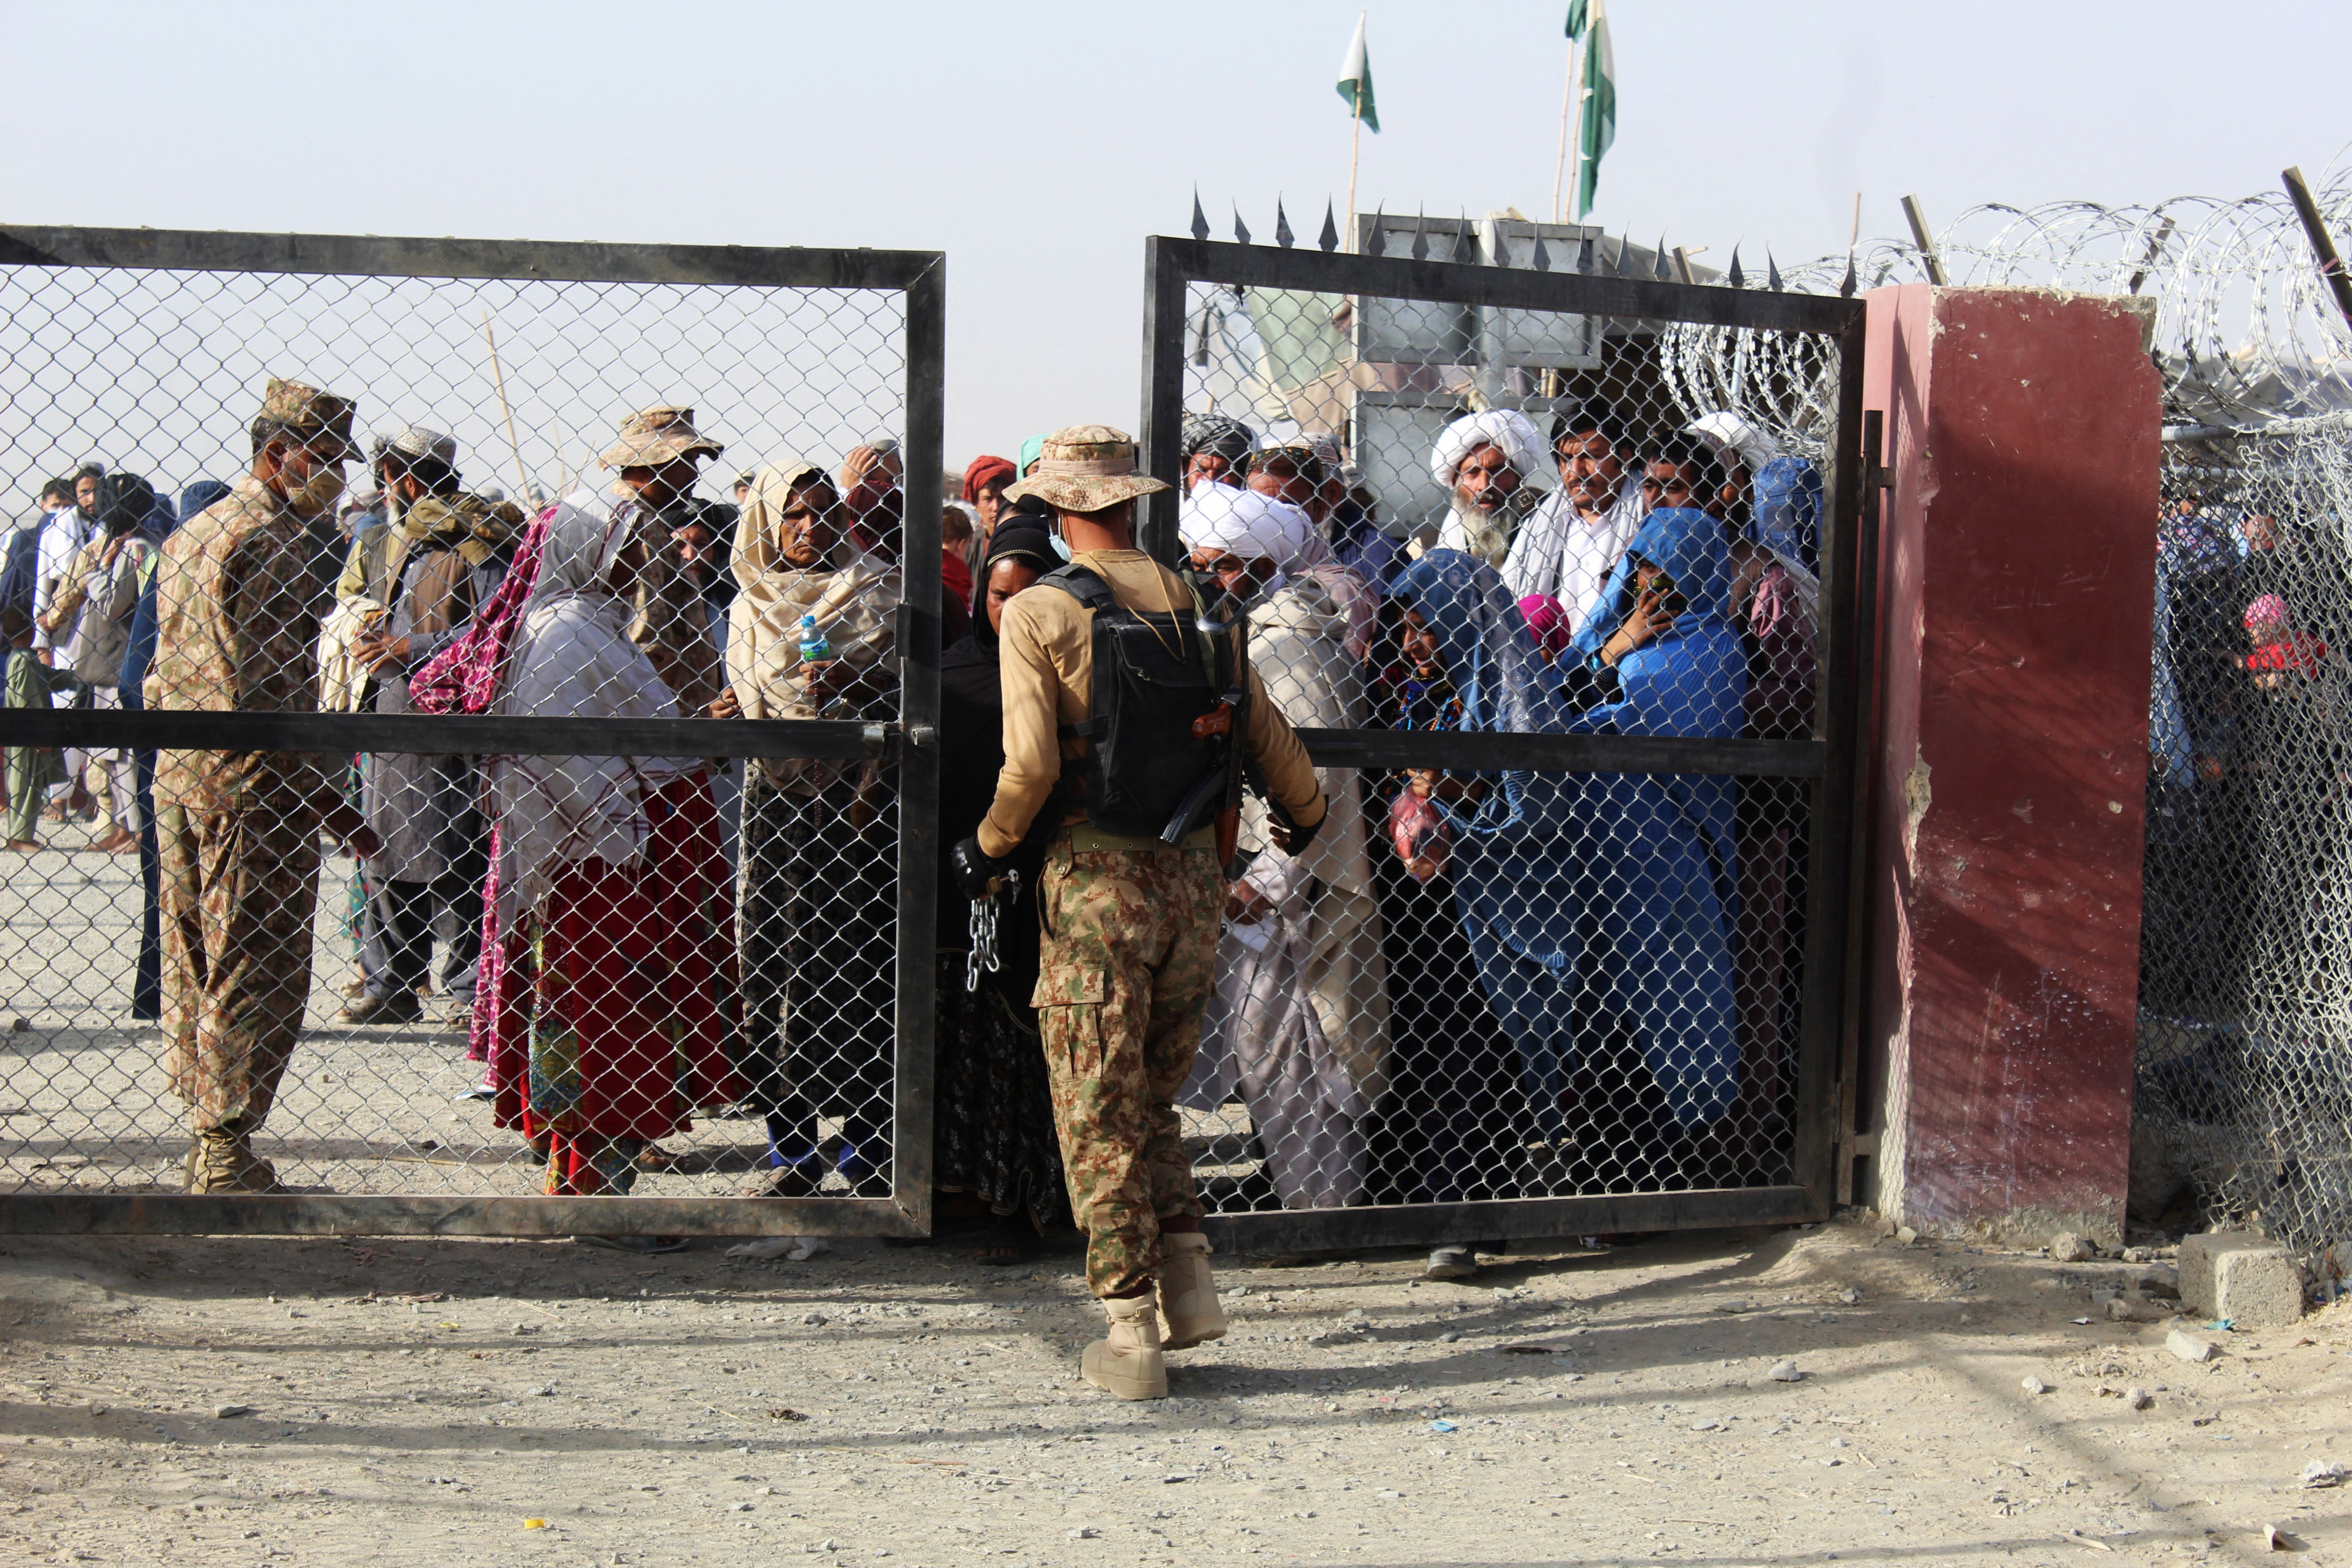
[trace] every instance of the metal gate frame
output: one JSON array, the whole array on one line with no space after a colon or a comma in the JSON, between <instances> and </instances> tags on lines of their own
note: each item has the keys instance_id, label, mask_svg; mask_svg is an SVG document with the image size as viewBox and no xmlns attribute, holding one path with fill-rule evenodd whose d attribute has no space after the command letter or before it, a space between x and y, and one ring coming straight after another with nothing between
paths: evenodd
<instances>
[{"instance_id":1,"label":"metal gate frame","mask_svg":"<svg viewBox=\"0 0 2352 1568\"><path fill-rule=\"evenodd\" d=\"M860 759L887 755L899 774L899 876L891 1195L887 1198L765 1198L0 1194L0 1234L565 1236L574 1234L924 1236L930 1230L940 567L940 509L919 504L904 520L904 596L898 630L902 670L898 721L633 720L131 711L10 710L9 741L17 745L537 755L621 752L751 758ZM443 239L0 225L0 267L185 271L893 291L905 295L905 472L910 494L929 498L942 463L945 259L943 252Z\"/></svg>"},{"instance_id":2,"label":"metal gate frame","mask_svg":"<svg viewBox=\"0 0 2352 1568\"><path fill-rule=\"evenodd\" d=\"M1841 355L1835 444L1824 485L1822 670L1812 741L1301 730L1311 760L1323 766L1503 768L1803 777L1812 781L1814 806L1791 1185L1250 1213L1211 1216L1202 1224L1219 1247L1284 1251L1816 1222L1834 1205L1840 1130L1841 1047L1856 1010L1860 890L1853 882L1867 771L1859 766L1876 562L1858 526L1866 479L1863 401L1866 305L1856 299L1157 237L1146 238L1142 449L1147 472L1172 482L1180 477L1188 285L1198 282L1819 334L1836 339ZM1145 498L1139 538L1152 555L1174 563L1179 491Z\"/></svg>"}]
</instances>

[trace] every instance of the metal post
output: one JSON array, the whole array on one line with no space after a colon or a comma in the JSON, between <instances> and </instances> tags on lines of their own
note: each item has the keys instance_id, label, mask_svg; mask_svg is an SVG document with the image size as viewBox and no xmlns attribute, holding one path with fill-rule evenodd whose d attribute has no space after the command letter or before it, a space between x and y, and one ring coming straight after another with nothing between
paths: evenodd
<instances>
[{"instance_id":1,"label":"metal post","mask_svg":"<svg viewBox=\"0 0 2352 1568\"><path fill-rule=\"evenodd\" d=\"M1142 471L1177 486L1177 491L1141 498L1137 534L1139 547L1158 560L1174 566L1179 553L1177 518L1181 499L1180 444L1183 414L1183 343L1188 290L1186 275L1172 252L1178 242L1160 237L1146 238L1145 311L1142 353L1142 416L1140 454ZM1327 262L1333 258L1319 253L1274 251L1272 255L1314 255Z\"/></svg>"},{"instance_id":2,"label":"metal post","mask_svg":"<svg viewBox=\"0 0 2352 1568\"><path fill-rule=\"evenodd\" d=\"M1900 201L1931 283L1939 287L1949 286L1940 253L1916 195L1906 195Z\"/></svg>"},{"instance_id":3,"label":"metal post","mask_svg":"<svg viewBox=\"0 0 2352 1568\"><path fill-rule=\"evenodd\" d=\"M1866 318L1858 312L1839 337L1841 375L1834 467L1824 488L1829 514L1822 563L1827 667L1818 699L1816 731L1826 743L1827 771L1814 790L1808 896L1808 920L1792 1169L1824 1215L1842 1195L1834 1165L1838 1143L1839 1064L1844 1040L1858 1030L1864 940L1854 897L1870 816L1865 753L1870 735L1873 645L1867 634L1875 602L1875 510L1869 503L1862 401Z\"/></svg>"},{"instance_id":4,"label":"metal post","mask_svg":"<svg viewBox=\"0 0 2352 1568\"><path fill-rule=\"evenodd\" d=\"M2352 324L2352 277L2347 277L2346 268L2310 189L2298 166L2290 166L2283 172L2283 178L2315 252L2321 270L2347 324Z\"/></svg>"},{"instance_id":5,"label":"metal post","mask_svg":"<svg viewBox=\"0 0 2352 1568\"><path fill-rule=\"evenodd\" d=\"M893 1080L892 1200L914 1234L928 1234L931 1224L935 1039L936 911L939 868L940 581L940 507L913 479L941 472L943 439L945 303L943 256L909 281L905 294L908 372L906 454L908 493L926 497L905 517L902 568L907 591L900 652L902 744L898 750L898 847L897 1028Z\"/></svg>"}]
</instances>

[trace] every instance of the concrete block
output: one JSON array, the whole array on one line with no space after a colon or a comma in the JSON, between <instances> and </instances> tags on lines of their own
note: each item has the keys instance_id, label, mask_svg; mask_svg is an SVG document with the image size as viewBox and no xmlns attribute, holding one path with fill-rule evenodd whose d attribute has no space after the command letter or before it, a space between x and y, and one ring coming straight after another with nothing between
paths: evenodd
<instances>
[{"instance_id":1,"label":"concrete block","mask_svg":"<svg viewBox=\"0 0 2352 1568\"><path fill-rule=\"evenodd\" d=\"M2305 1287L2299 1265L2283 1245L2248 1233L2220 1232L2186 1237L2180 1244L2179 1262L2181 1300L2192 1313L2213 1319L2228 1319L2239 1329L2289 1326L2301 1320Z\"/></svg>"}]
</instances>

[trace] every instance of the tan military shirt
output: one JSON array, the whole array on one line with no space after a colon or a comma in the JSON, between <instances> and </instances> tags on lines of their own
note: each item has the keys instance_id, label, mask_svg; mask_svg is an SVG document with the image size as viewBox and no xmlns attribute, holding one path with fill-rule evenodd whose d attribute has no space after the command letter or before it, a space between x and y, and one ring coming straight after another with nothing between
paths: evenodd
<instances>
[{"instance_id":1,"label":"tan military shirt","mask_svg":"<svg viewBox=\"0 0 2352 1568\"><path fill-rule=\"evenodd\" d=\"M1059 726L1087 720L1091 691L1092 613L1068 594L1052 587L1032 587L1005 605L1000 633L1005 762L991 809L977 832L982 849L992 857L1003 857L1017 846L1060 779L1064 758L1084 756L1087 742L1059 737ZM1252 669L1245 751L1256 763L1270 793L1303 826L1320 822L1324 808L1318 781L1302 744ZM1074 561L1101 576L1118 603L1128 609L1192 617L1192 598L1180 576L1137 550L1081 552ZM1072 812L1065 821L1084 821L1083 812Z\"/></svg>"},{"instance_id":2,"label":"tan military shirt","mask_svg":"<svg viewBox=\"0 0 2352 1568\"><path fill-rule=\"evenodd\" d=\"M249 474L237 480L230 495L183 525L163 542L158 571L158 647L143 689L147 708L174 710L315 712L316 645L329 594L312 569L311 546L302 520ZM159 756L153 791L158 801L199 810L263 808L288 813L325 811L336 798L315 753L165 750Z\"/></svg>"}]
</instances>

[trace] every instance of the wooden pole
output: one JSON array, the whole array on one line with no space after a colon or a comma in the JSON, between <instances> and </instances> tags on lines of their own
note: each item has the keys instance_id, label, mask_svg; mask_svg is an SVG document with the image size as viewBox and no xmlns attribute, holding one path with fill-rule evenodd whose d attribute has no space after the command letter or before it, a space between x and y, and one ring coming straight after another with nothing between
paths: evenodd
<instances>
[{"instance_id":1,"label":"wooden pole","mask_svg":"<svg viewBox=\"0 0 2352 1568\"><path fill-rule=\"evenodd\" d=\"M2337 304L2348 323L2352 323L2352 277L2347 277L2346 268L2327 230L2322 214L2298 166L2291 166L2283 172L2283 177L2318 261L2321 273L2330 286Z\"/></svg>"},{"instance_id":2,"label":"wooden pole","mask_svg":"<svg viewBox=\"0 0 2352 1568\"><path fill-rule=\"evenodd\" d=\"M503 378L489 312L486 310L484 315L484 328L494 375L494 384L501 408L518 477L518 504L529 505L530 484L520 449L510 406L503 387Z\"/></svg>"},{"instance_id":3,"label":"wooden pole","mask_svg":"<svg viewBox=\"0 0 2352 1568\"><path fill-rule=\"evenodd\" d=\"M552 413L557 437L556 451L560 475L559 489L555 499L560 500L571 491L572 484L567 455L568 432L559 410Z\"/></svg>"}]
</instances>

